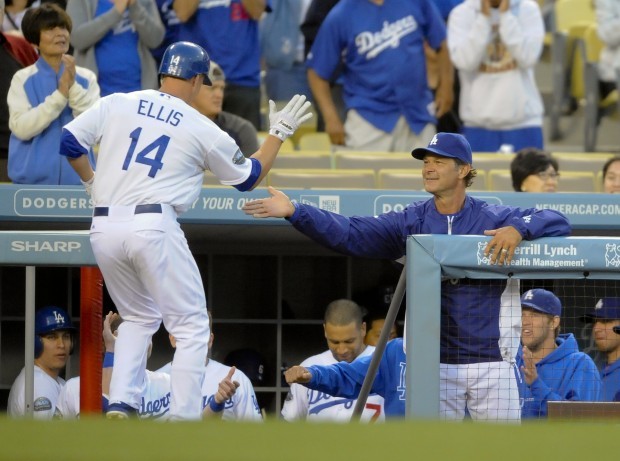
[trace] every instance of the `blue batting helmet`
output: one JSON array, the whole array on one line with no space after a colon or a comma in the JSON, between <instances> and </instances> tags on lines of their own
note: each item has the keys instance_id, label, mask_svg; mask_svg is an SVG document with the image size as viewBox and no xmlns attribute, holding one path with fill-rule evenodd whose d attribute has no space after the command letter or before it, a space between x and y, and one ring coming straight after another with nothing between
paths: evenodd
<instances>
[{"instance_id":1,"label":"blue batting helmet","mask_svg":"<svg viewBox=\"0 0 620 461\"><path fill-rule=\"evenodd\" d=\"M72 340L75 329L72 324L70 317L64 309L53 306L48 306L37 311L35 315L35 358L39 357L43 351L43 343L41 339L41 336L57 330L69 330L72 334ZM73 340L70 352L71 353L73 349Z\"/></svg>"},{"instance_id":2,"label":"blue batting helmet","mask_svg":"<svg viewBox=\"0 0 620 461\"><path fill-rule=\"evenodd\" d=\"M207 52L200 46L194 43L183 41L172 43L168 46L163 55L159 70L159 74L188 80L199 74L204 75L204 84L211 85L211 81L208 76L210 65L210 59Z\"/></svg>"}]
</instances>

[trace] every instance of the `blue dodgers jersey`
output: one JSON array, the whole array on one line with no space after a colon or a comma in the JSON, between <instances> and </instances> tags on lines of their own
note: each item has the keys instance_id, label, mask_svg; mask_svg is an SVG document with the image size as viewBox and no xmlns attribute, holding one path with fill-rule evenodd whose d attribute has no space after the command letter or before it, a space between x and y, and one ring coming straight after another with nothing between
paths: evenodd
<instances>
[{"instance_id":1,"label":"blue dodgers jersey","mask_svg":"<svg viewBox=\"0 0 620 461\"><path fill-rule=\"evenodd\" d=\"M178 40L184 40L196 43L204 47L211 58L221 66L225 74L228 83L251 87L258 87L260 83L260 49L258 35L258 22L250 17L240 0L200 0L197 11L187 22L181 24L178 31Z\"/></svg>"},{"instance_id":2,"label":"blue dodgers jersey","mask_svg":"<svg viewBox=\"0 0 620 461\"><path fill-rule=\"evenodd\" d=\"M418 234L484 235L484 231L511 225L515 227L525 239L529 240L541 237L569 235L570 226L565 216L554 210L525 209L500 205L491 205L479 199L467 196L462 209L454 215L444 215L438 212L432 199L411 204L402 211L385 213L375 217L347 217L316 208L310 205L298 204L290 221L295 228L322 245L347 255L396 260L405 255L407 236ZM474 280L466 278L442 282L441 363L464 364L504 360L500 346L500 314L512 315L505 330L514 330L515 323L520 324L520 305L518 301L518 287L510 285L511 293L504 293L507 281L485 280ZM515 312L504 312L502 302L513 300ZM503 331L507 335L515 335L510 331Z\"/></svg>"},{"instance_id":3,"label":"blue dodgers jersey","mask_svg":"<svg viewBox=\"0 0 620 461\"><path fill-rule=\"evenodd\" d=\"M424 39L436 50L446 38L446 26L432 0L389 0L378 6L371 1L341 0L330 12L321 27L308 57L308 65L321 77L327 80L331 79L341 60L341 55L344 51L345 65L343 75L345 101L347 108L355 109L367 120L382 131L391 132L400 116L405 116L412 130L418 133L429 123L435 123L433 97L428 86L426 72L426 59L423 45Z\"/></svg>"},{"instance_id":4,"label":"blue dodgers jersey","mask_svg":"<svg viewBox=\"0 0 620 461\"><path fill-rule=\"evenodd\" d=\"M387 344L371 389L371 394L376 394L384 398L384 409L386 418L405 417L406 393L406 356L404 351L402 338L396 338ZM313 379L305 386L331 395L349 398L354 398L358 396L368 371L372 356L368 355L359 358L351 363L340 362L330 366L312 366L308 367Z\"/></svg>"}]
</instances>

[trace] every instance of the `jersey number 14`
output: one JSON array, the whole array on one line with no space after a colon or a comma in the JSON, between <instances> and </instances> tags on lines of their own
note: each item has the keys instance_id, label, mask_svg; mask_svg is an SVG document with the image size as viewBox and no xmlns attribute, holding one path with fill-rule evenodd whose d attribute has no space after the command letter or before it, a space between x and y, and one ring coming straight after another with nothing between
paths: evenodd
<instances>
[{"instance_id":1,"label":"jersey number 14","mask_svg":"<svg viewBox=\"0 0 620 461\"><path fill-rule=\"evenodd\" d=\"M157 173L163 166L162 159L171 137L163 135L158 138L149 144L137 153L135 158L135 162L147 165L151 167L148 174L149 177L154 178ZM125 158L122 169L126 171L129 167L134 155L142 129L140 126L130 133L130 137L132 141ZM152 151L156 151L152 156L148 156Z\"/></svg>"}]
</instances>

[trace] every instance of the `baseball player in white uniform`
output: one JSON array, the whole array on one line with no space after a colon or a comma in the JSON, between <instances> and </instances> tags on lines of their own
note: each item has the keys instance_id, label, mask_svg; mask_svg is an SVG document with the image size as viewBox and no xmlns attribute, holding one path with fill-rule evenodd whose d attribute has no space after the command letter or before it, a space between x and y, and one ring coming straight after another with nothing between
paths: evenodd
<instances>
[{"instance_id":1,"label":"baseball player in white uniform","mask_svg":"<svg viewBox=\"0 0 620 461\"><path fill-rule=\"evenodd\" d=\"M205 375L201 389L202 400L203 418L219 417L224 420L262 421L262 415L252 383L245 373L235 367L225 365L207 356L205 366ZM208 346L211 351L214 339L212 326ZM173 348L177 348L177 342L174 336L170 334L169 338ZM169 372L172 364L168 364L158 370L158 372ZM210 326L213 325L212 316L208 311Z\"/></svg>"},{"instance_id":2,"label":"baseball player in white uniform","mask_svg":"<svg viewBox=\"0 0 620 461\"><path fill-rule=\"evenodd\" d=\"M312 115L306 113L310 105L303 96L297 95L278 113L270 100L270 134L256 153L246 159L231 138L190 105L203 83L208 84L209 58L205 50L190 42L175 42L167 48L160 65L161 89L108 95L64 127L60 153L66 156L90 193L95 206L91 228L91 245L112 299L125 322L120 326L111 385L108 418L124 418L138 410L143 389L148 344L163 320L166 329L178 339L171 372L171 419L197 419L201 418L200 392L208 346L209 328L204 289L199 271L177 219L197 198L201 189L204 170L211 170L222 184L234 186L241 191L250 190L260 183L271 167L283 141ZM96 177L87 159L88 148L99 143Z\"/></svg>"},{"instance_id":3,"label":"baseball player in white uniform","mask_svg":"<svg viewBox=\"0 0 620 461\"><path fill-rule=\"evenodd\" d=\"M363 341L366 333L366 325L362 321L363 314L360 307L353 301L342 299L330 303L325 311L324 325L325 335L329 349L323 353L310 357L302 362L300 366L307 367L313 365L331 365L342 361L351 362L360 357L371 355L375 348L371 346L366 346ZM356 399L335 397L318 391L309 389L299 384L291 384L290 389L281 412L283 418L288 421L300 420L315 421L329 421L348 422L352 417ZM361 421L381 421L385 420L384 407L384 398L374 394L369 396L361 417Z\"/></svg>"},{"instance_id":4,"label":"baseball player in white uniform","mask_svg":"<svg viewBox=\"0 0 620 461\"><path fill-rule=\"evenodd\" d=\"M165 419L169 416L170 404L170 373L146 371L145 376L144 390L140 397L140 405L137 412L138 418L149 419ZM102 374L102 406L105 410L109 404L109 390L113 360L113 356L106 360L109 356L114 354L116 338L118 331L118 326L123 322L118 314L109 312L104 319L103 330L103 337L105 345L106 357ZM75 377L68 380L61 390L58 398L56 418L63 419L75 419L80 417L80 377Z\"/></svg>"},{"instance_id":5,"label":"baseball player in white uniform","mask_svg":"<svg viewBox=\"0 0 620 461\"><path fill-rule=\"evenodd\" d=\"M58 398L65 381L59 374L65 367L73 347L73 327L69 315L61 308L50 306L38 310L35 314L35 344L33 413L35 419L52 419L57 411L57 404ZM21 369L10 390L7 409L10 417L21 417L26 414L25 395L25 368Z\"/></svg>"}]
</instances>

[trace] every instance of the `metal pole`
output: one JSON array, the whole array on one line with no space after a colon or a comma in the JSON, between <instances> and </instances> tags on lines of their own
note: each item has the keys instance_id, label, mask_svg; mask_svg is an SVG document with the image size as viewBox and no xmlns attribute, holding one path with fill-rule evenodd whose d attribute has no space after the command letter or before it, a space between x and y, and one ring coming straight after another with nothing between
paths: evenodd
<instances>
[{"instance_id":1,"label":"metal pole","mask_svg":"<svg viewBox=\"0 0 620 461\"><path fill-rule=\"evenodd\" d=\"M33 406L34 394L34 343L35 335L34 331L35 301L35 292L36 268L33 266L26 266L26 277L25 284L26 288L25 299L25 395L25 417L34 418L34 410Z\"/></svg>"},{"instance_id":2,"label":"metal pole","mask_svg":"<svg viewBox=\"0 0 620 461\"><path fill-rule=\"evenodd\" d=\"M404 265L393 296L391 302L385 321L384 325L370 363L369 368L363 383L357 400L354 409L351 421L359 421L360 419L372 386L376 377L377 371L388 341L389 336L399 311L401 303L404 297L406 286L406 265Z\"/></svg>"}]
</instances>

